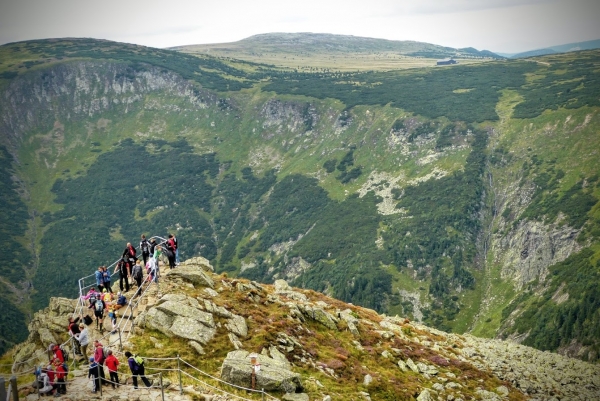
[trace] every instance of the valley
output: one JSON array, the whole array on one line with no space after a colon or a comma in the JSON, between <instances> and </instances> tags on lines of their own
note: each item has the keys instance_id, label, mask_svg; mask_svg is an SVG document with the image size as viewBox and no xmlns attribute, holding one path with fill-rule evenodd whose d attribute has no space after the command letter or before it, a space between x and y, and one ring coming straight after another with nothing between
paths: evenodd
<instances>
[{"instance_id":1,"label":"valley","mask_svg":"<svg viewBox=\"0 0 600 401\"><path fill-rule=\"evenodd\" d=\"M546 56L532 60L496 60L439 68L374 68L337 70L319 60L320 49L315 50L314 67L296 71L285 62L262 65L259 59L216 58L88 39L21 42L0 47L0 122L3 180L0 226L3 244L13 258L0 263L0 292L9 312L1 320L3 352L26 336L25 324L34 311L46 306L51 296L75 296L76 280L118 256L125 242L139 238L140 233L177 233L184 259L202 255L213 263L217 273L269 283L278 279L383 313L413 319L441 330L493 338L517 339L525 344L595 362L599 353L600 182L597 162L600 138L598 50Z\"/></svg>"}]
</instances>

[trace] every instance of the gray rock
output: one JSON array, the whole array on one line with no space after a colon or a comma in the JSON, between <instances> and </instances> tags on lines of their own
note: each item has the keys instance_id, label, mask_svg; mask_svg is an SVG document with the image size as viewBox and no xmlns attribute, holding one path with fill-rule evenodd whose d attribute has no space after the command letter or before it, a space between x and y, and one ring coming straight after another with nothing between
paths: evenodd
<instances>
[{"instance_id":1,"label":"gray rock","mask_svg":"<svg viewBox=\"0 0 600 401\"><path fill-rule=\"evenodd\" d=\"M309 401L309 396L305 393L286 393L282 398L283 401Z\"/></svg>"},{"instance_id":2,"label":"gray rock","mask_svg":"<svg viewBox=\"0 0 600 401\"><path fill-rule=\"evenodd\" d=\"M236 335L232 333L228 333L228 337L230 341L236 350L241 350L239 349L243 348L243 344L241 343Z\"/></svg>"},{"instance_id":3,"label":"gray rock","mask_svg":"<svg viewBox=\"0 0 600 401\"><path fill-rule=\"evenodd\" d=\"M170 279L176 278L180 278L185 281L192 283L196 286L214 288L214 281L203 269L196 265L190 265L186 266L179 266L178 268L174 269L168 271L165 276Z\"/></svg>"},{"instance_id":4,"label":"gray rock","mask_svg":"<svg viewBox=\"0 0 600 401\"><path fill-rule=\"evenodd\" d=\"M225 323L225 327L231 332L236 335L242 337L246 337L248 333L248 328L245 319L241 316L236 315L232 315L232 317Z\"/></svg>"},{"instance_id":5,"label":"gray rock","mask_svg":"<svg viewBox=\"0 0 600 401\"><path fill-rule=\"evenodd\" d=\"M426 388L421 392L417 398L417 401L434 401L432 390Z\"/></svg>"},{"instance_id":6,"label":"gray rock","mask_svg":"<svg viewBox=\"0 0 600 401\"><path fill-rule=\"evenodd\" d=\"M369 374L368 374L364 376L363 384L366 386L368 386L372 383L373 379L371 375Z\"/></svg>"},{"instance_id":7,"label":"gray rock","mask_svg":"<svg viewBox=\"0 0 600 401\"><path fill-rule=\"evenodd\" d=\"M404 361L400 360L399 359L397 363L399 367L403 372L408 372L409 369L407 365Z\"/></svg>"},{"instance_id":8,"label":"gray rock","mask_svg":"<svg viewBox=\"0 0 600 401\"><path fill-rule=\"evenodd\" d=\"M205 344L213 338L216 332L216 328L207 326L203 324L199 324L199 321L190 317L184 316L176 316L170 329L170 330L173 335L187 339L196 341L202 344Z\"/></svg>"},{"instance_id":9,"label":"gray rock","mask_svg":"<svg viewBox=\"0 0 600 401\"><path fill-rule=\"evenodd\" d=\"M258 359L260 366L260 370L256 374L256 388L263 388L267 391L280 391L288 393L294 393L302 388L300 380L300 375L289 370L279 361L261 355ZM251 381L252 367L250 363L249 352L242 350L229 352L221 367L221 378L228 382L239 386L250 387Z\"/></svg>"},{"instance_id":10,"label":"gray rock","mask_svg":"<svg viewBox=\"0 0 600 401\"><path fill-rule=\"evenodd\" d=\"M203 355L205 354L205 352L202 346L198 342L194 341L189 341L188 343L198 354Z\"/></svg>"},{"instance_id":11,"label":"gray rock","mask_svg":"<svg viewBox=\"0 0 600 401\"><path fill-rule=\"evenodd\" d=\"M214 273L214 269L207 258L199 256L198 257L194 257L184 261L180 264L178 268L187 267L199 268L206 272Z\"/></svg>"},{"instance_id":12,"label":"gray rock","mask_svg":"<svg viewBox=\"0 0 600 401\"><path fill-rule=\"evenodd\" d=\"M208 327L215 327L214 319L211 313L208 313L180 302L168 301L157 306L152 309L157 309L163 312L168 315L175 316L186 317L201 323Z\"/></svg>"},{"instance_id":13,"label":"gray rock","mask_svg":"<svg viewBox=\"0 0 600 401\"><path fill-rule=\"evenodd\" d=\"M417 366L412 360L411 358L408 358L406 362L406 364L413 372L418 373L419 373L419 370Z\"/></svg>"}]
</instances>

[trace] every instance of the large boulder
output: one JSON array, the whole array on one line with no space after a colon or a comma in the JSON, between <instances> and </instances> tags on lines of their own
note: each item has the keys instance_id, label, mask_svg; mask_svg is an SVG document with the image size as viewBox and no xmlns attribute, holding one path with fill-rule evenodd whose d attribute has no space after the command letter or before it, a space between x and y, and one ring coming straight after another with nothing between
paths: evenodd
<instances>
[{"instance_id":1,"label":"large boulder","mask_svg":"<svg viewBox=\"0 0 600 401\"><path fill-rule=\"evenodd\" d=\"M151 308L143 315L143 319L136 319L136 324L143 324L144 327L154 329L159 331L170 337L176 336L190 340L200 344L205 344L213 338L216 333L216 325L212 314L199 309L202 307L197 300L181 294L165 294L155 306Z\"/></svg>"},{"instance_id":2,"label":"large boulder","mask_svg":"<svg viewBox=\"0 0 600 401\"><path fill-rule=\"evenodd\" d=\"M209 260L203 257L199 256L188 259L179 264L179 268L184 267L190 267L199 268L205 271L206 272L214 273L214 269L210 263Z\"/></svg>"},{"instance_id":3,"label":"large boulder","mask_svg":"<svg viewBox=\"0 0 600 401\"><path fill-rule=\"evenodd\" d=\"M261 355L257 357L260 364L260 369L256 374L256 382L255 387L258 389L264 389L267 391L279 391L289 393L294 393L303 389L300 380L300 375L289 370L289 365L278 360ZM221 378L229 383L247 388L251 388L251 380L253 367L250 362L250 352L242 350L238 350L229 352L221 367Z\"/></svg>"},{"instance_id":4,"label":"large boulder","mask_svg":"<svg viewBox=\"0 0 600 401\"><path fill-rule=\"evenodd\" d=\"M194 264L189 264L185 265L181 265L174 269L169 270L166 274L167 279L181 278L184 281L192 283L196 287L205 287L214 288L214 282L211 276L205 272L202 266Z\"/></svg>"}]
</instances>

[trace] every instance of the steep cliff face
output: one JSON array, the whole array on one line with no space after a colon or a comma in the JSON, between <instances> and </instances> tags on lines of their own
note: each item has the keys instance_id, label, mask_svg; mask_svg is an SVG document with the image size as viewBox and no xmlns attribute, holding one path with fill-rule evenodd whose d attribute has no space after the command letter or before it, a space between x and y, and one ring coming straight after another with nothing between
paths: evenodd
<instances>
[{"instance_id":1,"label":"steep cliff face","mask_svg":"<svg viewBox=\"0 0 600 401\"><path fill-rule=\"evenodd\" d=\"M85 62L81 61L57 64L49 68L29 73L14 79L3 91L0 100L0 132L10 150L15 150L25 140L26 134L35 129L51 130L57 121L74 120L93 117L107 111L125 114L129 112L132 104L140 101L145 94L158 91L184 98L199 107L206 107L206 103L215 103L217 98L208 91L200 90L176 74L167 70L145 65L136 69L129 64L114 62Z\"/></svg>"},{"instance_id":2,"label":"steep cliff face","mask_svg":"<svg viewBox=\"0 0 600 401\"><path fill-rule=\"evenodd\" d=\"M536 280L545 281L548 271L548 267L565 260L569 256L582 248L582 244L575 241L580 231L567 226L560 226L556 224L547 225L540 222L528 221L521 223L505 235L496 237L493 243L492 250L495 256L494 262L502 266L502 278L513 281L516 289L521 290L526 284Z\"/></svg>"}]
</instances>

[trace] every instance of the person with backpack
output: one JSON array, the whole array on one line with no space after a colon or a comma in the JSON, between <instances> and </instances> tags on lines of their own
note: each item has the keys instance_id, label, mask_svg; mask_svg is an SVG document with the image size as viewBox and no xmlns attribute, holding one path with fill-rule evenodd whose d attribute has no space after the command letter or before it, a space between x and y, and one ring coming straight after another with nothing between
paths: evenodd
<instances>
[{"instance_id":1,"label":"person with backpack","mask_svg":"<svg viewBox=\"0 0 600 401\"><path fill-rule=\"evenodd\" d=\"M115 268L114 273L119 272L119 285L121 293L124 289L127 293L129 290L129 280L128 278L130 274L130 269L128 264L124 258L120 259ZM125 287L123 284L125 281Z\"/></svg>"},{"instance_id":2,"label":"person with backpack","mask_svg":"<svg viewBox=\"0 0 600 401\"><path fill-rule=\"evenodd\" d=\"M101 386L100 379L100 370L99 366L95 361L94 357L90 357L89 359L90 363L88 374L88 378L94 378L92 379L93 387L92 392L95 393L99 391Z\"/></svg>"},{"instance_id":3,"label":"person with backpack","mask_svg":"<svg viewBox=\"0 0 600 401\"><path fill-rule=\"evenodd\" d=\"M144 234L142 234L141 237L140 245L140 249L142 253L143 265L145 266L150 256L150 251L151 245Z\"/></svg>"},{"instance_id":4,"label":"person with backpack","mask_svg":"<svg viewBox=\"0 0 600 401\"><path fill-rule=\"evenodd\" d=\"M70 317L69 318L69 322L68 331L70 336L76 339L76 335L80 332L78 323L81 317L81 316L76 318ZM81 353L79 341L74 340L73 343L74 348L77 355L81 355Z\"/></svg>"},{"instance_id":5,"label":"person with backpack","mask_svg":"<svg viewBox=\"0 0 600 401\"><path fill-rule=\"evenodd\" d=\"M107 350L107 356L105 362L107 368L109 372L111 384L113 388L117 388L115 387L119 385L118 368L119 362L117 358L113 355L112 350Z\"/></svg>"},{"instance_id":6,"label":"person with backpack","mask_svg":"<svg viewBox=\"0 0 600 401\"><path fill-rule=\"evenodd\" d=\"M168 238L166 245L166 252L165 252L168 259L170 269L174 269L175 268L176 250L177 246L173 235L169 234Z\"/></svg>"},{"instance_id":7,"label":"person with backpack","mask_svg":"<svg viewBox=\"0 0 600 401\"><path fill-rule=\"evenodd\" d=\"M103 276L103 284L105 289L106 289L112 294L113 292L111 288L111 274L109 270L108 270L106 266L102 266Z\"/></svg>"},{"instance_id":8,"label":"person with backpack","mask_svg":"<svg viewBox=\"0 0 600 401\"><path fill-rule=\"evenodd\" d=\"M65 363L56 358L54 361L55 377L56 391L54 395L55 397L61 394L66 394L66 386L65 381L67 374L67 367Z\"/></svg>"},{"instance_id":9,"label":"person with backpack","mask_svg":"<svg viewBox=\"0 0 600 401\"><path fill-rule=\"evenodd\" d=\"M147 388L152 386L152 382L148 380L145 376L144 359L136 355L134 356L131 352L127 351L125 355L128 359L128 364L131 370L134 387L136 390L138 387L137 376L140 376L141 379Z\"/></svg>"},{"instance_id":10,"label":"person with backpack","mask_svg":"<svg viewBox=\"0 0 600 401\"><path fill-rule=\"evenodd\" d=\"M99 295L98 297L94 295L89 298L90 302L89 309L93 310L96 317L96 327L102 334L103 330L103 322L104 310L106 309L106 305Z\"/></svg>"},{"instance_id":11,"label":"person with backpack","mask_svg":"<svg viewBox=\"0 0 600 401\"><path fill-rule=\"evenodd\" d=\"M66 355L60 345L56 344L53 347L53 362L54 360L58 360L62 363L64 363L66 359Z\"/></svg>"},{"instance_id":12,"label":"person with backpack","mask_svg":"<svg viewBox=\"0 0 600 401\"><path fill-rule=\"evenodd\" d=\"M139 294L143 279L143 272L142 267L139 260L138 260L134 266L132 272L132 276L134 279L137 285L138 289L135 294Z\"/></svg>"},{"instance_id":13,"label":"person with backpack","mask_svg":"<svg viewBox=\"0 0 600 401\"><path fill-rule=\"evenodd\" d=\"M137 258L136 257L136 250L132 245L131 243L127 243L126 247L122 255L122 259L126 261L128 263L129 267L129 272L130 272L134 265Z\"/></svg>"},{"instance_id":14,"label":"person with backpack","mask_svg":"<svg viewBox=\"0 0 600 401\"><path fill-rule=\"evenodd\" d=\"M82 322L79 326L79 333L75 335L75 337L78 341L80 345L80 350L82 355L87 359L87 349L89 342L89 336L87 328Z\"/></svg>"},{"instance_id":15,"label":"person with backpack","mask_svg":"<svg viewBox=\"0 0 600 401\"><path fill-rule=\"evenodd\" d=\"M40 374L37 379L38 383L38 392L41 396L42 395L50 394L54 388L51 383L48 373L48 369L46 368L42 368Z\"/></svg>"},{"instance_id":16,"label":"person with backpack","mask_svg":"<svg viewBox=\"0 0 600 401\"><path fill-rule=\"evenodd\" d=\"M175 264L178 265L180 264L179 254L179 250L178 243L177 239L175 235L173 235L173 239L175 250Z\"/></svg>"},{"instance_id":17,"label":"person with backpack","mask_svg":"<svg viewBox=\"0 0 600 401\"><path fill-rule=\"evenodd\" d=\"M104 279L102 267L100 265L95 273L96 284L100 292L102 292L104 288Z\"/></svg>"},{"instance_id":18,"label":"person with backpack","mask_svg":"<svg viewBox=\"0 0 600 401\"><path fill-rule=\"evenodd\" d=\"M101 381L101 383L106 383L104 368L105 357L103 345L97 340L95 340L94 343L94 357L93 355L94 362L98 364L99 366L98 370L100 375Z\"/></svg>"}]
</instances>

